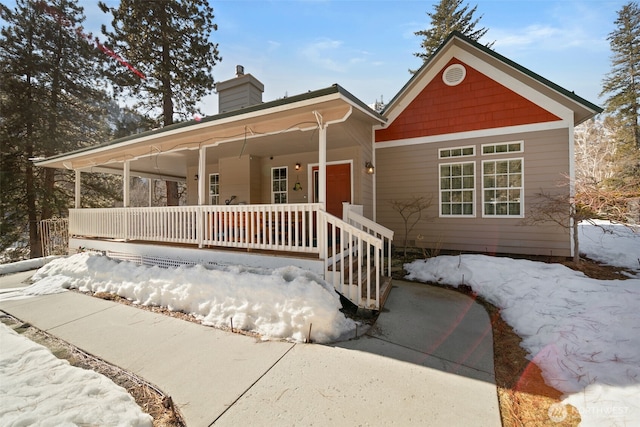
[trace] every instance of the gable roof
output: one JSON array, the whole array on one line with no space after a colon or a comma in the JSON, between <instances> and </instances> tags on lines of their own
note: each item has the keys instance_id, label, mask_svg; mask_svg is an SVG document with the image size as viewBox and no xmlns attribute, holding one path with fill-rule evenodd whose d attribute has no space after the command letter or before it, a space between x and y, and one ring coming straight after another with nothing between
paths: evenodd
<instances>
[{"instance_id":1,"label":"gable roof","mask_svg":"<svg viewBox=\"0 0 640 427\"><path fill-rule=\"evenodd\" d=\"M475 49L475 53L485 60L503 68L507 72L515 75L518 79L523 80L529 85L574 111L574 125L577 125L603 111L600 107L548 80L541 76L462 34L457 31L453 31L433 54L417 71L385 107L381 113L383 117L388 118L391 111L395 109L398 103L418 82L422 77L444 53L452 46L456 45L468 49Z\"/></svg>"}]
</instances>

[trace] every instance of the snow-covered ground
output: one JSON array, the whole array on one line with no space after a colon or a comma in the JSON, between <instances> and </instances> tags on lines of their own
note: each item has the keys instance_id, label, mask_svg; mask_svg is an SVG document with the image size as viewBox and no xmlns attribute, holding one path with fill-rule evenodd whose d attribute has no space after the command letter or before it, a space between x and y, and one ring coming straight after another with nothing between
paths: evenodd
<instances>
[{"instance_id":1,"label":"snow-covered ground","mask_svg":"<svg viewBox=\"0 0 640 427\"><path fill-rule=\"evenodd\" d=\"M117 261L98 254L82 253L49 262L33 276L34 285L4 297L20 298L66 291L68 289L116 294L140 305L166 307L171 310L192 314L206 325L228 327L232 321L234 328L257 333L265 339L284 339L303 343L312 326L312 341L321 343L332 341L355 330L356 324L339 311L341 307L339 297L330 285L311 272L292 266L272 270L234 266L208 269L200 265L166 269L158 267L141 266L130 262Z\"/></svg>"},{"instance_id":2,"label":"snow-covered ground","mask_svg":"<svg viewBox=\"0 0 640 427\"><path fill-rule=\"evenodd\" d=\"M565 401L579 408L583 426L640 425L640 273L640 235L620 226L607 226L612 232L604 233L597 227L583 224L581 231L582 251L591 258L633 270L630 280L609 281L592 279L560 265L476 255L444 256L407 264L408 278L454 285L465 284L501 309L503 317L523 339L522 345L541 368L548 383L567 394ZM236 266L220 270L208 270L201 266L164 269L114 261L102 256L79 254L71 257L54 260L39 270L33 285L23 290L4 293L0 298L19 298L65 291L70 288L118 294L138 304L159 305L193 314L206 324L228 326L232 317L234 327L254 331L267 338L303 341L312 322L314 341L330 341L352 331L356 324L339 312L340 304L336 294L323 280L306 271L293 267L270 270L250 269ZM58 413L88 412L79 408L91 407L92 424L111 424L108 417L117 413L125 417L115 424L134 425L147 421L137 413L135 402L124 404L125 398L117 399L124 407L117 409L108 400L98 405L92 399L96 396L112 396L111 385L89 385L89 379L77 380L74 374L35 373L36 366L26 364L32 358L35 365L44 365L39 355L9 352L8 347L21 347L29 341L3 326L0 330L0 408L4 409L15 396L29 396L31 387L42 388L40 395L48 397L41 405ZM70 398L57 390L68 382L81 392ZM9 412L0 410L0 425L17 425ZM33 412L34 420L48 419L49 415ZM11 399L3 385L11 383ZM19 373L9 369L22 363ZM34 383L39 378L46 381Z\"/></svg>"},{"instance_id":3,"label":"snow-covered ground","mask_svg":"<svg viewBox=\"0 0 640 427\"><path fill-rule=\"evenodd\" d=\"M0 426L62 426L87 425L98 426L152 426L152 417L143 412L126 390L105 377L93 371L71 366L66 360L58 359L46 348L18 334L0 322L0 340L1 344L0 359Z\"/></svg>"},{"instance_id":4,"label":"snow-covered ground","mask_svg":"<svg viewBox=\"0 0 640 427\"><path fill-rule=\"evenodd\" d=\"M501 309L502 317L523 340L521 344L531 359L541 368L545 382L566 394L565 402L578 408L582 419L581 426L640 426L640 261L640 230L633 231L621 225L604 224L607 233L597 226L582 224L580 234L582 251L590 258L632 270L629 280L596 280L561 265L476 255L446 256L412 262L405 266L409 279L454 285L467 284L478 294Z\"/></svg>"}]
</instances>

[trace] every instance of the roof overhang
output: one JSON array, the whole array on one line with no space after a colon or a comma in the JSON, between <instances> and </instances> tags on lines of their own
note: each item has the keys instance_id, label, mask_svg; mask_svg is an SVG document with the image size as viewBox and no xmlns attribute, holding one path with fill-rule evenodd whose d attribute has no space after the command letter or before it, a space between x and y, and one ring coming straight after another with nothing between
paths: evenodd
<instances>
[{"instance_id":1,"label":"roof overhang","mask_svg":"<svg viewBox=\"0 0 640 427\"><path fill-rule=\"evenodd\" d=\"M138 161L138 175L150 176L156 171L159 176L164 176L179 156L184 158L190 152L197 156L197 150L203 147L220 147L223 151L228 144L229 154L239 155L238 144L232 147L231 143L239 141L243 149L248 142L260 140L267 144L275 140L285 141L287 134L317 130L319 116L326 125L345 123L351 117L368 122L373 125L385 122L382 117L336 84L328 88L205 118L200 121L189 121L108 142L100 145L35 161L36 166L87 171L119 171L125 161ZM184 173L178 173L166 178L181 178ZM253 150L266 150L253 143Z\"/></svg>"}]
</instances>

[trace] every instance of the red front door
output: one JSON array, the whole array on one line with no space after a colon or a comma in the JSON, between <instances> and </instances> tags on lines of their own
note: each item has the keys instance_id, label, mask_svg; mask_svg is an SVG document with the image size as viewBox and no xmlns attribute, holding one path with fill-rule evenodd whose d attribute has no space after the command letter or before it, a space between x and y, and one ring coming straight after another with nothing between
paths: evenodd
<instances>
[{"instance_id":1,"label":"red front door","mask_svg":"<svg viewBox=\"0 0 640 427\"><path fill-rule=\"evenodd\" d=\"M350 163L337 164L327 165L326 169L327 177L326 181L327 193L326 208L329 213L339 218L342 218L343 202L347 202L351 203L351 176ZM318 201L317 187L318 166L313 167L314 193L314 202Z\"/></svg>"}]
</instances>

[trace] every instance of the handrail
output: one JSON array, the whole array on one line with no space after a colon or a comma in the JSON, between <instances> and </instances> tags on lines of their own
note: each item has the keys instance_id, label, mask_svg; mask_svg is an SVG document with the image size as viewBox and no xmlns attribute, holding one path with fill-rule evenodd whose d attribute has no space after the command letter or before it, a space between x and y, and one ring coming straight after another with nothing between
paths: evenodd
<instances>
[{"instance_id":1,"label":"handrail","mask_svg":"<svg viewBox=\"0 0 640 427\"><path fill-rule=\"evenodd\" d=\"M380 260L383 244L381 239L324 211L319 211L318 216L323 228L322 235L326 237L320 254L324 254L325 272L325 279L333 285L335 289L359 306L376 310L380 308L380 278L382 270ZM373 271L374 286L372 286L371 267Z\"/></svg>"},{"instance_id":2,"label":"handrail","mask_svg":"<svg viewBox=\"0 0 640 427\"><path fill-rule=\"evenodd\" d=\"M348 209L344 209L345 221L377 237L381 238L386 249L386 257L385 257L387 269L387 275L391 277L392 257L392 244L394 233L393 231L363 216L346 206Z\"/></svg>"}]
</instances>

